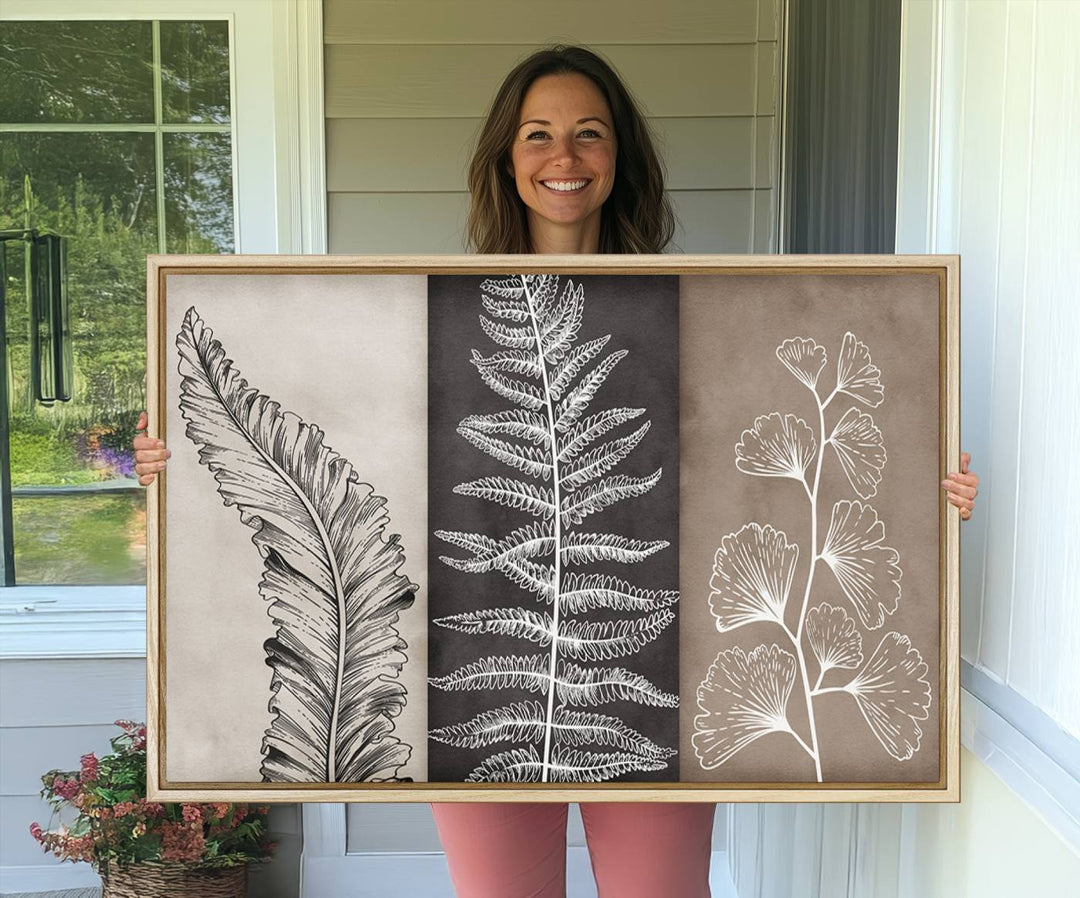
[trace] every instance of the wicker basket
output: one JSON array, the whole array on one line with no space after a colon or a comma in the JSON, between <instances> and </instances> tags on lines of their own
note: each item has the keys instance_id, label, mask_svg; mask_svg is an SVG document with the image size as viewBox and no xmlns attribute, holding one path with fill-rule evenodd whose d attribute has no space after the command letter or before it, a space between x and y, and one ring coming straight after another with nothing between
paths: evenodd
<instances>
[{"instance_id":1,"label":"wicker basket","mask_svg":"<svg viewBox=\"0 0 1080 898\"><path fill-rule=\"evenodd\" d=\"M207 870L202 870L180 863L145 863L131 864L127 869L114 868L102 877L102 898L246 898L247 866L243 865Z\"/></svg>"}]
</instances>

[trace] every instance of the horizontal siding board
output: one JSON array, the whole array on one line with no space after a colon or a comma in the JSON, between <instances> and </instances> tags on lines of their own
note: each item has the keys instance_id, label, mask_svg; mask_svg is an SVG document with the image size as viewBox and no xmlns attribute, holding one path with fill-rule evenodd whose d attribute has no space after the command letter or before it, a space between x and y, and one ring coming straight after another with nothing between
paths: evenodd
<instances>
[{"instance_id":1,"label":"horizontal siding board","mask_svg":"<svg viewBox=\"0 0 1080 898\"><path fill-rule=\"evenodd\" d=\"M474 142L483 120L478 118L406 119L382 118L374 119L338 119L327 121L327 183L329 192L389 192L424 191L451 192L466 190L466 173ZM650 121L657 135L658 150L667 164L669 189L730 189L754 187L754 152L751 117L717 118L663 118ZM769 169L759 161L768 159L768 145L771 139L771 118L763 118L758 125L757 187L771 186Z\"/></svg>"},{"instance_id":2,"label":"horizontal siding board","mask_svg":"<svg viewBox=\"0 0 1080 898\"><path fill-rule=\"evenodd\" d=\"M680 253L746 253L750 251L750 224L754 190L734 190L730 191L671 191L671 196L679 222L675 238Z\"/></svg>"},{"instance_id":3,"label":"horizontal siding board","mask_svg":"<svg viewBox=\"0 0 1080 898\"><path fill-rule=\"evenodd\" d=\"M110 739L120 734L120 730L112 725L97 724L81 726L0 727L0 796L37 795L42 787L41 774L53 769L79 770L81 756L92 751L100 755L111 752Z\"/></svg>"},{"instance_id":4,"label":"horizontal siding board","mask_svg":"<svg viewBox=\"0 0 1080 898\"><path fill-rule=\"evenodd\" d=\"M408 850L418 852L442 852L442 846L430 807L427 803L365 803L347 804L346 815L346 851L350 853L399 851L408 845Z\"/></svg>"},{"instance_id":5,"label":"horizontal siding board","mask_svg":"<svg viewBox=\"0 0 1080 898\"><path fill-rule=\"evenodd\" d=\"M464 252L462 237L468 201L468 193L331 193L328 198L328 231L330 238L329 252L350 254L393 253L439 254Z\"/></svg>"},{"instance_id":6,"label":"horizontal siding board","mask_svg":"<svg viewBox=\"0 0 1080 898\"><path fill-rule=\"evenodd\" d=\"M337 193L329 196L331 253L358 254L385 253L463 253L462 235L468 200L467 193L404 193ZM680 253L744 253L752 251L750 227L755 190L669 191L680 224L675 239Z\"/></svg>"},{"instance_id":7,"label":"horizontal siding board","mask_svg":"<svg viewBox=\"0 0 1080 898\"><path fill-rule=\"evenodd\" d=\"M521 47L497 44L480 49L467 45L428 46L330 45L325 48L326 117L475 117L484 115L496 88L506 74L527 52ZM649 113L655 117L753 115L755 110L755 44L604 46L596 48L613 62Z\"/></svg>"},{"instance_id":8,"label":"horizontal siding board","mask_svg":"<svg viewBox=\"0 0 1080 898\"><path fill-rule=\"evenodd\" d=\"M109 724L120 718L143 720L146 714L145 679L145 659L75 659L69 660L0 660L0 679L4 698L0 703L0 727L47 726L63 726L87 724Z\"/></svg>"},{"instance_id":9,"label":"horizontal siding board","mask_svg":"<svg viewBox=\"0 0 1080 898\"><path fill-rule=\"evenodd\" d=\"M4 797L0 811L0 867L17 866L47 865L53 862L53 855L44 853L41 847L30 834L29 828L32 822L37 822L44 828L49 828L51 807L37 795ZM53 822L53 829L60 824L58 820Z\"/></svg>"},{"instance_id":10,"label":"horizontal siding board","mask_svg":"<svg viewBox=\"0 0 1080 898\"><path fill-rule=\"evenodd\" d=\"M758 27L758 0L670 0L662 5L652 0L621 0L617 7L608 3L583 3L578 0L548 0L540 12L534 4L515 0L500 2L483 0L326 0L324 7L324 31L327 44L522 44L533 46L541 43L628 44L708 43L746 42L754 40ZM764 0L763 6L777 1Z\"/></svg>"}]
</instances>

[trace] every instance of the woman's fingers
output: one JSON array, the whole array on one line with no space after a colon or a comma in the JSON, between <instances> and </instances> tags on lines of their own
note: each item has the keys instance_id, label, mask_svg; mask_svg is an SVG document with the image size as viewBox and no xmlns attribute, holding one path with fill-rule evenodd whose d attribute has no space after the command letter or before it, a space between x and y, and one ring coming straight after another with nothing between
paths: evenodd
<instances>
[{"instance_id":1,"label":"woman's fingers","mask_svg":"<svg viewBox=\"0 0 1080 898\"><path fill-rule=\"evenodd\" d=\"M146 428L148 423L148 417L146 411L142 411L138 419L135 429L137 430L142 430Z\"/></svg>"},{"instance_id":2,"label":"woman's fingers","mask_svg":"<svg viewBox=\"0 0 1080 898\"><path fill-rule=\"evenodd\" d=\"M961 519L966 521L971 517L974 506L974 501L978 493L979 478L969 471L970 453L961 453L961 470L957 472L950 472L945 480L941 481L941 487L945 490L949 502L959 509Z\"/></svg>"},{"instance_id":3,"label":"woman's fingers","mask_svg":"<svg viewBox=\"0 0 1080 898\"><path fill-rule=\"evenodd\" d=\"M163 461L171 456L170 450L166 449L146 448L148 449L137 449L135 453L135 459L137 463L145 463L159 461Z\"/></svg>"}]
</instances>

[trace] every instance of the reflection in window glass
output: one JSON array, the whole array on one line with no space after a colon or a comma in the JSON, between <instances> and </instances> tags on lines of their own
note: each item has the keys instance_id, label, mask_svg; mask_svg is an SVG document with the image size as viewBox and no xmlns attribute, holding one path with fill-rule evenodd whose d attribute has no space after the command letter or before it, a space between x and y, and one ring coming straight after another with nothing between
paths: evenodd
<instances>
[{"instance_id":1,"label":"reflection in window glass","mask_svg":"<svg viewBox=\"0 0 1080 898\"><path fill-rule=\"evenodd\" d=\"M117 585L133 585L145 582L145 490L140 489L114 494L88 494L19 498L13 500L17 575L20 584Z\"/></svg>"},{"instance_id":2,"label":"reflection in window glass","mask_svg":"<svg viewBox=\"0 0 1080 898\"><path fill-rule=\"evenodd\" d=\"M10 437L16 574L18 583L129 584L145 582L145 493L134 474L131 444L138 413L146 407L145 275L148 252L233 252L234 245L227 23L160 22L163 108L175 123L195 123L199 132L164 132L154 118L153 22L5 22L0 37L0 118L16 127L0 134L0 229L34 229L67 237L68 295L74 366L73 401L45 405L34 400L30 375L30 320L22 240L5 241L6 297L4 313L10 405ZM59 132L48 128L57 122L77 125Z\"/></svg>"},{"instance_id":3,"label":"reflection in window glass","mask_svg":"<svg viewBox=\"0 0 1080 898\"><path fill-rule=\"evenodd\" d=\"M4 21L0 30L0 121L7 123L152 123L154 119L151 21Z\"/></svg>"},{"instance_id":4,"label":"reflection in window glass","mask_svg":"<svg viewBox=\"0 0 1080 898\"><path fill-rule=\"evenodd\" d=\"M166 133L164 137L166 230L166 251L170 253L228 253L234 251L234 236L232 198L231 140L228 133Z\"/></svg>"},{"instance_id":5,"label":"reflection in window glass","mask_svg":"<svg viewBox=\"0 0 1080 898\"><path fill-rule=\"evenodd\" d=\"M230 121L230 100L228 22L224 21L183 22L178 21L163 21L160 26L162 81L163 121L169 123L205 122L226 123Z\"/></svg>"}]
</instances>

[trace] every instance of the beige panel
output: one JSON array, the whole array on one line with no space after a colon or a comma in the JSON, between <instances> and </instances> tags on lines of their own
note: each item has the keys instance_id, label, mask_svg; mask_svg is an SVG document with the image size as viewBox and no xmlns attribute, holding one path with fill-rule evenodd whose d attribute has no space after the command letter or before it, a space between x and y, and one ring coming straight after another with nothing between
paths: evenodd
<instances>
[{"instance_id":1,"label":"beige panel","mask_svg":"<svg viewBox=\"0 0 1080 898\"><path fill-rule=\"evenodd\" d=\"M327 122L327 182L329 192L461 191L466 189L466 172L475 137L482 122L481 118L407 119L383 118L375 119L334 119ZM660 153L667 163L669 189L719 189L746 188L754 185L752 117L725 118L682 118L652 119ZM768 147L771 136L771 119L762 119L758 126L759 159L768 159ZM771 186L769 169L758 161L757 186Z\"/></svg>"},{"instance_id":2,"label":"beige panel","mask_svg":"<svg viewBox=\"0 0 1080 898\"><path fill-rule=\"evenodd\" d=\"M325 43L398 44L508 44L569 43L600 44L725 43L754 41L758 27L758 0L669 0L663 4L650 0L622 0L618 3L550 0L539 9L535 3L521 0L355 0L326 0L324 4ZM776 4L776 0L762 0L762 5Z\"/></svg>"},{"instance_id":3,"label":"beige panel","mask_svg":"<svg viewBox=\"0 0 1080 898\"><path fill-rule=\"evenodd\" d=\"M329 45L326 49L326 117L470 117L483 115L497 86L512 66L530 51L520 46L381 46ZM754 114L755 105L754 43L670 46L601 46L596 48L610 58L652 116L721 116ZM765 111L772 112L771 97Z\"/></svg>"},{"instance_id":4,"label":"beige panel","mask_svg":"<svg viewBox=\"0 0 1080 898\"><path fill-rule=\"evenodd\" d=\"M751 212L754 190L733 190L729 191L672 191L671 196L679 223L675 238L676 247L670 251L680 253L746 253L750 251L750 232Z\"/></svg>"},{"instance_id":5,"label":"beige panel","mask_svg":"<svg viewBox=\"0 0 1080 898\"><path fill-rule=\"evenodd\" d=\"M468 193L331 193L328 198L330 254L426 254L463 253L462 234L467 211Z\"/></svg>"}]
</instances>

